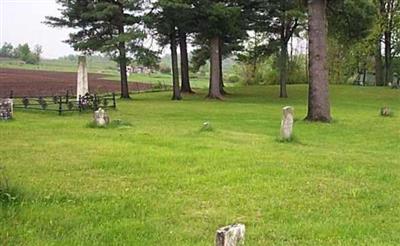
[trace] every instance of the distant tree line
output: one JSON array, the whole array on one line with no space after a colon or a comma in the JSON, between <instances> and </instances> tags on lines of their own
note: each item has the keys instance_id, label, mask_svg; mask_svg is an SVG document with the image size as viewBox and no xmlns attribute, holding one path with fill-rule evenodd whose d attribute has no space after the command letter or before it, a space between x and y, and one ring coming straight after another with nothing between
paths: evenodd
<instances>
[{"instance_id":1,"label":"distant tree line","mask_svg":"<svg viewBox=\"0 0 400 246\"><path fill-rule=\"evenodd\" d=\"M0 49L0 57L8 58L12 58L19 59L23 61L28 64L37 64L39 63L41 59L41 55L43 51L42 46L38 45L35 45L32 50L27 43L23 44L19 44L19 45L15 47L10 43L5 42L3 45Z\"/></svg>"}]
</instances>

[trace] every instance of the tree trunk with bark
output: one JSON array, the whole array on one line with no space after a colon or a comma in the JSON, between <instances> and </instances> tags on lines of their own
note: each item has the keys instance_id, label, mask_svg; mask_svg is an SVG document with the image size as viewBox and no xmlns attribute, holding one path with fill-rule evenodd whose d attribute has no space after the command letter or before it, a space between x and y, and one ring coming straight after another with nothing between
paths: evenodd
<instances>
[{"instance_id":1,"label":"tree trunk with bark","mask_svg":"<svg viewBox=\"0 0 400 246\"><path fill-rule=\"evenodd\" d=\"M220 78L220 93L223 95L228 95L229 93L225 91L224 87L225 89L223 74L223 54L222 56L223 50L223 41L224 40L220 39L219 54L219 60Z\"/></svg>"},{"instance_id":2,"label":"tree trunk with bark","mask_svg":"<svg viewBox=\"0 0 400 246\"><path fill-rule=\"evenodd\" d=\"M281 18L280 37L280 45L279 68L279 72L280 92L280 98L287 98L287 89L286 87L288 75L287 76L288 71L287 69L288 49L288 45L286 41L286 21L284 17L285 13Z\"/></svg>"},{"instance_id":3,"label":"tree trunk with bark","mask_svg":"<svg viewBox=\"0 0 400 246\"><path fill-rule=\"evenodd\" d=\"M179 77L178 60L177 49L176 34L174 31L170 36L170 41L171 57L172 71L172 75L173 93L172 100L181 100L182 98L180 94L179 81Z\"/></svg>"},{"instance_id":4,"label":"tree trunk with bark","mask_svg":"<svg viewBox=\"0 0 400 246\"><path fill-rule=\"evenodd\" d=\"M118 48L119 54L118 61L120 68L121 89L121 98L125 98L126 99L130 98L128 85L127 70L127 64L128 60L126 56L126 43L122 41L118 43ZM123 21L119 19L118 28L118 32L119 36L124 35L125 31ZM122 5L118 4L119 8L120 16L123 16L123 9Z\"/></svg>"},{"instance_id":5,"label":"tree trunk with bark","mask_svg":"<svg viewBox=\"0 0 400 246\"><path fill-rule=\"evenodd\" d=\"M377 45L375 53L375 81L377 86L382 86L384 85L383 66L382 61L381 46L381 42L380 38L377 42Z\"/></svg>"},{"instance_id":6,"label":"tree trunk with bark","mask_svg":"<svg viewBox=\"0 0 400 246\"><path fill-rule=\"evenodd\" d=\"M281 50L279 66L280 78L280 97L282 98L286 98L288 97L287 92L288 69L288 45L285 40L281 40Z\"/></svg>"},{"instance_id":7,"label":"tree trunk with bark","mask_svg":"<svg viewBox=\"0 0 400 246\"><path fill-rule=\"evenodd\" d=\"M210 82L208 98L213 99L218 99L223 100L223 97L221 93L221 72L220 51L220 37L214 37L210 39Z\"/></svg>"},{"instance_id":8,"label":"tree trunk with bark","mask_svg":"<svg viewBox=\"0 0 400 246\"><path fill-rule=\"evenodd\" d=\"M388 83L391 83L393 79L392 70L392 65L391 67L392 60L392 56L391 52L392 48L392 42L391 38L392 34L390 31L386 31L387 32L384 32L385 51L385 85L388 85Z\"/></svg>"},{"instance_id":9,"label":"tree trunk with bark","mask_svg":"<svg viewBox=\"0 0 400 246\"><path fill-rule=\"evenodd\" d=\"M128 85L127 70L127 66L126 49L125 44L124 42L120 42L118 46L119 52L119 57L118 61L120 68L121 89L121 98L125 98L126 99L130 98Z\"/></svg>"},{"instance_id":10,"label":"tree trunk with bark","mask_svg":"<svg viewBox=\"0 0 400 246\"><path fill-rule=\"evenodd\" d=\"M310 73L308 107L308 113L306 119L310 121L331 122L329 92L327 61L327 29L326 6L326 0L308 0L308 10L309 18L308 22L309 28L309 51Z\"/></svg>"},{"instance_id":11,"label":"tree trunk with bark","mask_svg":"<svg viewBox=\"0 0 400 246\"><path fill-rule=\"evenodd\" d=\"M179 32L179 42L181 61L181 92L186 93L194 93L192 89L191 88L189 74L189 63L187 45L187 37L186 33L182 32Z\"/></svg>"}]
</instances>

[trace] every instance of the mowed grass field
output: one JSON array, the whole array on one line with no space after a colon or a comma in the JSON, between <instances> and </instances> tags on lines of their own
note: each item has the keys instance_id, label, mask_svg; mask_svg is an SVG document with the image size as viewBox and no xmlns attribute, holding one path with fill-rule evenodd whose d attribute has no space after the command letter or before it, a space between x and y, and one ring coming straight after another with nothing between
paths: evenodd
<instances>
[{"instance_id":1,"label":"mowed grass field","mask_svg":"<svg viewBox=\"0 0 400 246\"><path fill-rule=\"evenodd\" d=\"M345 86L331 86L333 124L308 123L302 120L306 114L307 86L289 86L289 99L277 99L279 88L274 86L233 88L225 102L204 100L205 91L193 96L185 96L183 102L170 101L170 93L154 93L135 95L132 101L118 101L118 111L110 111L111 119L119 119L131 123L130 127L99 129L86 127L92 116L88 113L63 116L50 113L16 111L14 121L0 123L0 165L5 168L12 200L3 199L0 212L0 243L7 245L213 245L216 228L233 223L244 223L246 227L246 245L400 245L400 91L386 88L372 88ZM278 142L281 108L287 105L295 106L295 141L288 143ZM393 117L384 118L379 116L380 106L390 106L395 113ZM208 120L214 131L201 131L202 124Z\"/></svg>"}]
</instances>

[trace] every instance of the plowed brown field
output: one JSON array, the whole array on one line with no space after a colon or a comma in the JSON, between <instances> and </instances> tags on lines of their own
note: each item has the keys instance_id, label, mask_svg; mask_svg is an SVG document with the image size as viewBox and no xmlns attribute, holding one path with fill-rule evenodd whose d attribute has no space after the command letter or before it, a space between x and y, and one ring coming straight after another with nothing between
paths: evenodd
<instances>
[{"instance_id":1,"label":"plowed brown field","mask_svg":"<svg viewBox=\"0 0 400 246\"><path fill-rule=\"evenodd\" d=\"M70 72L39 71L33 70L11 69L0 68L0 98L9 96L11 91L13 91L13 95L17 97L29 96L32 97L44 96L65 95L68 90L72 96L76 93L76 86L77 74ZM89 74L89 89L91 93L120 92L120 85L118 81L108 80L101 78L105 76L101 74ZM140 83L129 83L130 90L143 90L152 88L150 84Z\"/></svg>"}]
</instances>

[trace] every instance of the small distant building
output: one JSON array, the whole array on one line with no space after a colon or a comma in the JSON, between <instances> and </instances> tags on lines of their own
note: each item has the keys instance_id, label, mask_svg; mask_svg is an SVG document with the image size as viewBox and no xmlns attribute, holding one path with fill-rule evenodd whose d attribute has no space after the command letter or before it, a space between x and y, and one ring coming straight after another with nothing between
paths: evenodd
<instances>
[{"instance_id":1,"label":"small distant building","mask_svg":"<svg viewBox=\"0 0 400 246\"><path fill-rule=\"evenodd\" d=\"M127 71L128 75L133 73L136 74L148 74L152 73L152 69L149 68L145 66L138 66L132 65L127 67Z\"/></svg>"}]
</instances>

